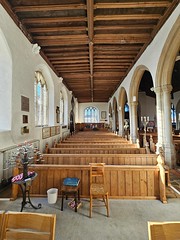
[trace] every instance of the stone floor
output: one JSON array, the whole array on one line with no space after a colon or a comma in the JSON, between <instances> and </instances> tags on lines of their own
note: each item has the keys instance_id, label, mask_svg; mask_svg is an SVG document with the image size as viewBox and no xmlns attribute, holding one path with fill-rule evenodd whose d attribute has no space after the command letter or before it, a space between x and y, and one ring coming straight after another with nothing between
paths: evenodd
<instances>
[{"instance_id":1,"label":"stone floor","mask_svg":"<svg viewBox=\"0 0 180 240\"><path fill-rule=\"evenodd\" d=\"M47 198L31 198L34 205L42 204L42 208L35 210L27 204L23 211L28 212L49 213L56 214L57 221L56 222L56 235L55 240L105 240L148 240L148 221L180 221L180 198L168 198L168 203L164 204L158 200L110 200L110 217L106 217L106 213L105 208L101 208L93 209L92 218L89 218L89 199L81 199L82 204L77 213L70 209L68 205L69 199L65 201L64 208L64 212L60 211L61 199L59 198L55 204L48 204ZM15 201L0 201L0 210L11 211L20 211L22 198L19 198Z\"/></svg>"}]
</instances>

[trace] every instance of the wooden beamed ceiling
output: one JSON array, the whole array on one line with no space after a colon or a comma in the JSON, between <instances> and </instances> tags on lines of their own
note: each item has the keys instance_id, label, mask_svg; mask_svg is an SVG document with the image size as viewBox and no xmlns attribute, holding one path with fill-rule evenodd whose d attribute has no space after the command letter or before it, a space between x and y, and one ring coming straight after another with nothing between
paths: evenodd
<instances>
[{"instance_id":1,"label":"wooden beamed ceiling","mask_svg":"<svg viewBox=\"0 0 180 240\"><path fill-rule=\"evenodd\" d=\"M40 54L43 57L58 76L63 78L63 82L80 103L85 102L107 102L122 82L132 67L155 36L164 23L178 4L179 0L151 0L147 1L125 0L60 0L37 0L33 1L29 0L0 0L2 5L32 44L37 43L41 48Z\"/></svg>"}]
</instances>

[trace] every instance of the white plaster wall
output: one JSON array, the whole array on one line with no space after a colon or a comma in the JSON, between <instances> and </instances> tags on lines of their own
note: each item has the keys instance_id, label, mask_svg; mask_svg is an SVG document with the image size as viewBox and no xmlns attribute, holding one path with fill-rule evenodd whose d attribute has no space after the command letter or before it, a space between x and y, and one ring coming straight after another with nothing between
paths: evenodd
<instances>
[{"instance_id":1,"label":"white plaster wall","mask_svg":"<svg viewBox=\"0 0 180 240\"><path fill-rule=\"evenodd\" d=\"M6 12L0 4L0 23L1 29L4 35L10 50L12 57L12 97L12 123L11 132L5 133L0 133L0 139L6 135L8 139L11 138L10 140L4 141L0 148L9 146L9 142L17 143L22 142L38 138L39 140L41 137L41 128L35 128L34 113L34 73L39 65L45 65L49 72L49 76L51 80L51 92L50 109L51 107L50 125L56 125L55 109L56 105L59 105L59 91L62 86L60 86L59 78L56 75L40 55L41 54L34 55L32 51L32 45L26 37L22 34L21 30L17 27L13 21ZM21 112L21 96L28 97L30 102L30 112ZM29 134L21 134L21 129L24 125L22 122L22 115L28 115L28 124L26 124L29 128ZM66 94L69 95L69 93Z\"/></svg>"},{"instance_id":2,"label":"white plaster wall","mask_svg":"<svg viewBox=\"0 0 180 240\"><path fill-rule=\"evenodd\" d=\"M85 108L89 107L90 106L96 107L99 111L99 118L101 121L101 111L106 111L107 113L107 119L108 117L108 103L105 103L96 102L92 103L79 103L79 107L78 105L79 109L78 115L79 117L78 122L81 123L79 122L84 122L84 112Z\"/></svg>"}]
</instances>

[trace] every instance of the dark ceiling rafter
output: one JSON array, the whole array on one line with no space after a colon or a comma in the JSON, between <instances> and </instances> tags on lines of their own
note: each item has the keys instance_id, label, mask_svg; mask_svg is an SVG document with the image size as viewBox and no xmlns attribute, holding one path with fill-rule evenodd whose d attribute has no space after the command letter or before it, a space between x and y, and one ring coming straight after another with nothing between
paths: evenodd
<instances>
[{"instance_id":1,"label":"dark ceiling rafter","mask_svg":"<svg viewBox=\"0 0 180 240\"><path fill-rule=\"evenodd\" d=\"M58 77L62 77L64 85L72 92L79 102L107 102L117 89L125 78L133 66L142 54L178 4L180 0L152 0L144 1L126 0L122 1L112 0L50 0L33 1L29 0L0 0L0 2L17 25L32 44L37 43L41 48L40 54Z\"/></svg>"}]
</instances>

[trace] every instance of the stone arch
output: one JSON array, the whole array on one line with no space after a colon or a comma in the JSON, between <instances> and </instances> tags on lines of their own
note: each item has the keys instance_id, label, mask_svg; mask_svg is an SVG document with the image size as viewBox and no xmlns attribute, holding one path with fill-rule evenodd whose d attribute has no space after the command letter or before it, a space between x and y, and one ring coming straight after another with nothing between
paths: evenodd
<instances>
[{"instance_id":1,"label":"stone arch","mask_svg":"<svg viewBox=\"0 0 180 240\"><path fill-rule=\"evenodd\" d=\"M40 71L43 75L46 81L48 87L49 95L49 125L54 125L55 117L55 113L54 108L55 110L54 101L54 83L52 78L50 72L49 68L44 64L41 64L37 66L35 71Z\"/></svg>"},{"instance_id":2,"label":"stone arch","mask_svg":"<svg viewBox=\"0 0 180 240\"><path fill-rule=\"evenodd\" d=\"M164 85L168 85L171 84L171 77L174 65L174 63L176 59L177 53L180 49L180 17L178 17L178 18L171 30L165 43L161 54L157 69L155 87L156 87Z\"/></svg>"},{"instance_id":3,"label":"stone arch","mask_svg":"<svg viewBox=\"0 0 180 240\"><path fill-rule=\"evenodd\" d=\"M126 91L124 87L121 87L119 93L118 99L119 111L119 134L120 136L124 136L124 127L125 111L125 105L127 101L127 95Z\"/></svg>"},{"instance_id":4,"label":"stone arch","mask_svg":"<svg viewBox=\"0 0 180 240\"><path fill-rule=\"evenodd\" d=\"M130 87L129 96L128 94L129 98L129 102L138 101L138 96L139 86L143 75L146 69L148 72L149 70L146 66L142 65L139 65L135 70L131 80Z\"/></svg>"},{"instance_id":5,"label":"stone arch","mask_svg":"<svg viewBox=\"0 0 180 240\"><path fill-rule=\"evenodd\" d=\"M109 106L109 117L112 117L112 105L110 101Z\"/></svg>"},{"instance_id":6,"label":"stone arch","mask_svg":"<svg viewBox=\"0 0 180 240\"><path fill-rule=\"evenodd\" d=\"M11 52L5 37L1 29L0 30L0 53L1 51L0 58L0 86L1 84L0 91L0 112L4 114L0 114L0 131L4 131L11 130L12 126L11 127L12 119L12 101L11 103L12 97L12 57Z\"/></svg>"},{"instance_id":7,"label":"stone arch","mask_svg":"<svg viewBox=\"0 0 180 240\"><path fill-rule=\"evenodd\" d=\"M137 128L138 130L138 125L140 125L140 118L139 114L141 114L140 105L138 104L139 102L139 96L138 91L139 93L139 87L142 79L145 72L146 71L150 72L148 68L144 65L141 65L137 66L133 74L130 85L129 95L129 99L130 117L130 133L132 141L135 142L137 141L138 135ZM154 82L153 82L153 86L154 86ZM153 81L153 78L152 80Z\"/></svg>"},{"instance_id":8,"label":"stone arch","mask_svg":"<svg viewBox=\"0 0 180 240\"><path fill-rule=\"evenodd\" d=\"M113 108L112 106L113 112L112 110L113 116L113 130L116 131L117 131L117 130L119 127L118 110L118 106L116 97L114 97L113 100Z\"/></svg>"},{"instance_id":9,"label":"stone arch","mask_svg":"<svg viewBox=\"0 0 180 240\"><path fill-rule=\"evenodd\" d=\"M175 167L175 153L172 136L171 112L171 107L170 94L172 90L172 83L171 85L172 78L172 74L177 55L180 49L180 17L178 17L176 21L172 27L166 40L160 56L157 68L155 85L155 89L157 97L157 115L158 121L157 119L158 125L158 145L157 143L158 148L162 146L165 152L166 164L171 167Z\"/></svg>"}]
</instances>

